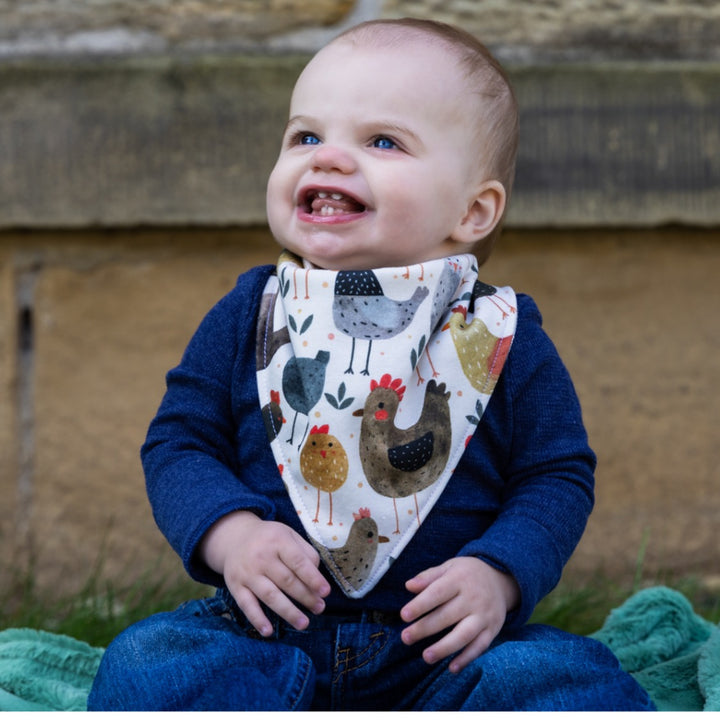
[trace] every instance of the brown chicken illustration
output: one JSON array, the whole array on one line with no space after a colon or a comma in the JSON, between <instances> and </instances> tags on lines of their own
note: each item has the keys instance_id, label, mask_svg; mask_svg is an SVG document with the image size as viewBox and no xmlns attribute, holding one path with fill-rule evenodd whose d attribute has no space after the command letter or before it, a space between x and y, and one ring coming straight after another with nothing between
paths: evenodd
<instances>
[{"instance_id":1,"label":"brown chicken illustration","mask_svg":"<svg viewBox=\"0 0 720 720\"><path fill-rule=\"evenodd\" d=\"M328 425L319 426L313 426L300 454L300 469L303 477L311 485L316 488L318 493L316 514L313 522L319 522L320 499L321 491L329 493L329 518L328 525L333 525L333 519L332 493L338 490L344 483L348 474L348 458L345 450L337 438L330 434Z\"/></svg>"},{"instance_id":2,"label":"brown chicken illustration","mask_svg":"<svg viewBox=\"0 0 720 720\"><path fill-rule=\"evenodd\" d=\"M353 589L357 590L367 579L372 569L377 553L379 543L388 542L388 538L379 534L377 523L371 516L369 508L360 508L358 513L353 513L354 520L345 543L342 547L329 550L331 559L342 576L346 579Z\"/></svg>"},{"instance_id":3,"label":"brown chicken illustration","mask_svg":"<svg viewBox=\"0 0 720 720\"><path fill-rule=\"evenodd\" d=\"M362 416L359 449L363 471L370 486L378 493L393 498L396 520L395 533L400 533L396 499L416 494L436 481L446 466L451 446L451 430L449 406L450 393L446 391L445 383L439 385L431 379L426 388L421 416L413 426L405 429L398 428L394 422L405 388L400 381L385 373L380 380L371 382L371 391L362 410L358 410L353 414ZM415 503L418 525L420 522L418 504L415 496Z\"/></svg>"},{"instance_id":4,"label":"brown chicken illustration","mask_svg":"<svg viewBox=\"0 0 720 720\"><path fill-rule=\"evenodd\" d=\"M490 393L494 387L512 342L512 336L500 338L491 333L484 322L478 317L467 323L467 309L461 306L453 308L451 318L442 330L449 329L463 372L473 387L482 393Z\"/></svg>"}]
</instances>

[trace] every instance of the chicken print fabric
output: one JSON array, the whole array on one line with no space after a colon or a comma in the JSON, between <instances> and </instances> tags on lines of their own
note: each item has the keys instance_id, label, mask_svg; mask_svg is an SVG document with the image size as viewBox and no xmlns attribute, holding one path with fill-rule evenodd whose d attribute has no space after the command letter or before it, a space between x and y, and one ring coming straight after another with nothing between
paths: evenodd
<instances>
[{"instance_id":1,"label":"chicken print fabric","mask_svg":"<svg viewBox=\"0 0 720 720\"><path fill-rule=\"evenodd\" d=\"M408 543L447 484L488 403L512 343L516 320L516 297L511 288L486 285L478 280L476 259L470 253L406 267L356 271L328 271L311 266L285 252L264 291L257 331L257 378L262 414L281 477L308 535L346 596L360 598L371 590Z\"/></svg>"}]
</instances>

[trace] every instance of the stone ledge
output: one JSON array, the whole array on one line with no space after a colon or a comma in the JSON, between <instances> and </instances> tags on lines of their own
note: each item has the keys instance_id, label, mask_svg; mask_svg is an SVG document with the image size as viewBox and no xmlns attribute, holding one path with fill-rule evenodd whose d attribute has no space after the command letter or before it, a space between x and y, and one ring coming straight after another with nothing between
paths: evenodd
<instances>
[{"instance_id":1,"label":"stone ledge","mask_svg":"<svg viewBox=\"0 0 720 720\"><path fill-rule=\"evenodd\" d=\"M56 228L196 225L217 226L259 224L265 221L265 183L277 153L292 85L307 56L221 55L11 59L0 62L0 228ZM720 219L720 63L611 63L510 68L522 110L522 136L517 182L508 222L509 226L645 226L673 222L714 226Z\"/></svg>"}]
</instances>

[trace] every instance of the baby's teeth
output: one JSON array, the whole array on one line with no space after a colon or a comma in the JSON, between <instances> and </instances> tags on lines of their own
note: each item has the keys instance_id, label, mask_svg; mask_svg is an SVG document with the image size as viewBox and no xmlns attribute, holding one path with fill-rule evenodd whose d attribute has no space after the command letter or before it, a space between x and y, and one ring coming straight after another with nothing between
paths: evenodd
<instances>
[{"instance_id":1,"label":"baby's teeth","mask_svg":"<svg viewBox=\"0 0 720 720\"><path fill-rule=\"evenodd\" d=\"M331 197L335 200L341 200L343 196L341 193L332 193Z\"/></svg>"},{"instance_id":2,"label":"baby's teeth","mask_svg":"<svg viewBox=\"0 0 720 720\"><path fill-rule=\"evenodd\" d=\"M327 192L318 192L317 195L317 197L323 199L327 198L328 194Z\"/></svg>"}]
</instances>

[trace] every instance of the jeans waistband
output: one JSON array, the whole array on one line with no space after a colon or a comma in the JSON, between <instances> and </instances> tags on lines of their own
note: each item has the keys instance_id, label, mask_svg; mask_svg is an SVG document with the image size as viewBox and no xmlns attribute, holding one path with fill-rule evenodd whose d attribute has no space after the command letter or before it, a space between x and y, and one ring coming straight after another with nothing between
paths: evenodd
<instances>
[{"instance_id":1,"label":"jeans waistband","mask_svg":"<svg viewBox=\"0 0 720 720\"><path fill-rule=\"evenodd\" d=\"M401 618L399 612L393 612L369 609L360 609L356 611L344 609L334 610L326 609L322 614L323 616L330 617L340 622L365 622L383 625L393 625L400 624L404 622Z\"/></svg>"},{"instance_id":2,"label":"jeans waistband","mask_svg":"<svg viewBox=\"0 0 720 720\"><path fill-rule=\"evenodd\" d=\"M350 623L365 623L389 626L404 624L398 612L364 608L355 610L346 608L333 609L329 608L317 616L308 613L312 625L320 625ZM233 614L242 615L230 593L226 588L218 588L217 595L225 604L232 608ZM271 611L266 609L268 615L275 625L285 623Z\"/></svg>"}]
</instances>

